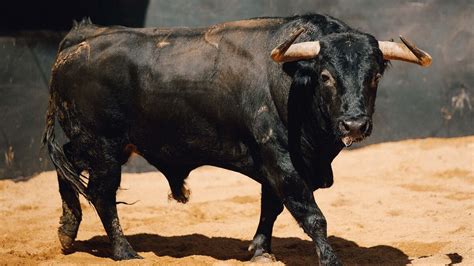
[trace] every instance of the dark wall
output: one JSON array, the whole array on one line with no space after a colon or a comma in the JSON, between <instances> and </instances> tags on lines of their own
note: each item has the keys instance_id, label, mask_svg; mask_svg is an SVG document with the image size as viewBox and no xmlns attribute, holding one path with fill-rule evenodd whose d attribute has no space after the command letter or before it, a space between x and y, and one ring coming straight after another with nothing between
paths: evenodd
<instances>
[{"instance_id":1,"label":"dark wall","mask_svg":"<svg viewBox=\"0 0 474 266\"><path fill-rule=\"evenodd\" d=\"M52 167L45 151L41 149L41 137L48 98L48 85L50 77L50 69L55 57L59 42L72 25L73 20L79 20L85 17L91 17L95 23L103 25L124 25L132 27L143 27L149 0L90 0L72 1L50 0L39 1L17 0L2 4L0 19L0 178L6 178L28 176ZM128 167L131 170L144 169L145 163L141 162Z\"/></svg>"},{"instance_id":2,"label":"dark wall","mask_svg":"<svg viewBox=\"0 0 474 266\"><path fill-rule=\"evenodd\" d=\"M69 30L72 24L72 19L80 20L84 17L89 17L93 18L95 23L103 25L111 25L115 24L135 27L139 27L143 26L149 0L81 0L77 1L53 0L18 0L14 1L8 1L2 8L2 16L0 16L0 31L9 33L21 30Z\"/></svg>"},{"instance_id":3,"label":"dark wall","mask_svg":"<svg viewBox=\"0 0 474 266\"><path fill-rule=\"evenodd\" d=\"M434 58L433 65L426 69L396 61L386 74L380 86L377 100L373 135L362 145L372 143L410 138L434 137L448 137L474 134L474 113L472 109L474 89L474 29L474 1L450 1L437 0L417 1L396 0L392 1L346 0L331 1L311 0L276 1L268 0L257 1L251 0L193 0L157 0L57 1L17 1L3 13L8 15L0 17L0 177L25 176L51 167L44 153L40 153L40 138L43 127L48 94L47 85L58 42L69 27L73 18L79 19L84 16L90 16L95 23L106 25L115 24L155 27L164 26L203 26L219 22L259 16L283 16L310 12L325 13L341 19L355 27L373 34L381 40L396 38L401 34L410 38L419 46L430 52ZM129 166L128 170L150 169L142 161Z\"/></svg>"},{"instance_id":4,"label":"dark wall","mask_svg":"<svg viewBox=\"0 0 474 266\"><path fill-rule=\"evenodd\" d=\"M44 152L40 151L41 136L48 99L48 84L51 63L54 59L54 53L61 38L61 34L49 32L37 32L24 35L0 37L0 178L7 177L27 176L50 166Z\"/></svg>"}]
</instances>

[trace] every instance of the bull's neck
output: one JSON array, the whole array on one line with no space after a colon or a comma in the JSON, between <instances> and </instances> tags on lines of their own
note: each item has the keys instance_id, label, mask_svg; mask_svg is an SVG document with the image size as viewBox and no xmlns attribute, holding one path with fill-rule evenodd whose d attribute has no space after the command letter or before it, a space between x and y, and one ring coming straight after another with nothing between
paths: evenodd
<instances>
[{"instance_id":1,"label":"bull's neck","mask_svg":"<svg viewBox=\"0 0 474 266\"><path fill-rule=\"evenodd\" d=\"M288 135L291 158L296 169L310 182L322 182L321 180L315 181L314 178L320 178L324 181L329 175L332 181L332 176L330 164L334 158L340 151L342 147L335 137L321 101L313 89L307 88L296 88L292 86L288 101Z\"/></svg>"},{"instance_id":2,"label":"bull's neck","mask_svg":"<svg viewBox=\"0 0 474 266\"><path fill-rule=\"evenodd\" d=\"M312 88L292 88L289 94L287 107L288 113L288 122L289 138L293 141L298 142L300 146L307 146L306 149L310 149L316 151L328 148L332 148L338 143L333 133L332 127L330 123L329 118L324 109L324 104L317 94Z\"/></svg>"}]
</instances>

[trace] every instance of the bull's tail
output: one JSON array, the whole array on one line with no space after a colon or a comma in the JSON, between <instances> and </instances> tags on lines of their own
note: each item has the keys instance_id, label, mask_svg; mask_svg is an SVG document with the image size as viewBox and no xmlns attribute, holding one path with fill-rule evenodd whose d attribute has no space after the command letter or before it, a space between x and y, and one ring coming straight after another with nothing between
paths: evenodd
<instances>
[{"instance_id":1,"label":"bull's tail","mask_svg":"<svg viewBox=\"0 0 474 266\"><path fill-rule=\"evenodd\" d=\"M51 86L49 102L48 108L46 116L46 127L44 132L42 141L44 145L48 145L48 152L51 159L56 168L59 177L71 185L74 190L84 196L87 200L91 201L86 191L87 187L86 181L82 177L81 173L77 173L75 169L71 163L67 158L63 150L59 145L55 139L55 124L57 108L54 97L55 93L54 88Z\"/></svg>"}]
</instances>

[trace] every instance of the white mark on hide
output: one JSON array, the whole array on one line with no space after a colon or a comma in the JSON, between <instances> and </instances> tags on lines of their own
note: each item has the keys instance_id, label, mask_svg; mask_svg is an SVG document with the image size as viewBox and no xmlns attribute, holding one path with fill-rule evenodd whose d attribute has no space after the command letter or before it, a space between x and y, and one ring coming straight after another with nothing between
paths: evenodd
<instances>
[{"instance_id":1,"label":"white mark on hide","mask_svg":"<svg viewBox=\"0 0 474 266\"><path fill-rule=\"evenodd\" d=\"M170 45L170 41L169 43L167 40L171 34L173 32L169 32L165 37L158 41L157 45L156 46L156 47L161 48L165 47L166 46Z\"/></svg>"},{"instance_id":2,"label":"white mark on hide","mask_svg":"<svg viewBox=\"0 0 474 266\"><path fill-rule=\"evenodd\" d=\"M268 131L268 133L264 135L261 139L261 143L263 144L267 142L273 135L273 130L270 128Z\"/></svg>"},{"instance_id":3,"label":"white mark on hide","mask_svg":"<svg viewBox=\"0 0 474 266\"><path fill-rule=\"evenodd\" d=\"M83 53L81 52L85 49L87 53L86 54L86 60L89 60L90 56L90 45L85 41L84 41L80 43L78 48L76 49L75 53L78 54Z\"/></svg>"},{"instance_id":4,"label":"white mark on hide","mask_svg":"<svg viewBox=\"0 0 474 266\"><path fill-rule=\"evenodd\" d=\"M213 36L214 38L213 31L219 31L220 29L220 27L216 25L217 26L212 26L205 32L204 36L204 40L208 43L215 47L217 49L218 49L218 45L219 46L217 41L211 39Z\"/></svg>"},{"instance_id":5,"label":"white mark on hide","mask_svg":"<svg viewBox=\"0 0 474 266\"><path fill-rule=\"evenodd\" d=\"M162 48L166 46L170 45L170 43L166 41L160 41L157 45L158 48Z\"/></svg>"},{"instance_id":6,"label":"white mark on hide","mask_svg":"<svg viewBox=\"0 0 474 266\"><path fill-rule=\"evenodd\" d=\"M264 112L268 112L268 106L266 105L264 105L260 107L257 112L257 115L259 115Z\"/></svg>"},{"instance_id":7,"label":"white mark on hide","mask_svg":"<svg viewBox=\"0 0 474 266\"><path fill-rule=\"evenodd\" d=\"M53 71L57 69L61 66L67 63L67 62L75 59L83 53L83 51L86 51L86 61L88 61L90 57L90 45L85 41L82 42L76 45L77 47L75 50L71 51L64 50L60 52L56 61L54 65L53 66Z\"/></svg>"}]
</instances>

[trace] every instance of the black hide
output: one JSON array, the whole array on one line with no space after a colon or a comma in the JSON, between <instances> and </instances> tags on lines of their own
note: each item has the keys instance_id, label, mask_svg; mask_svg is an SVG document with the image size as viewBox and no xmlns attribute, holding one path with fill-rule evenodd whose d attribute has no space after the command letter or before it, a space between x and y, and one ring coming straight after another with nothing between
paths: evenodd
<instances>
[{"instance_id":1,"label":"black hide","mask_svg":"<svg viewBox=\"0 0 474 266\"><path fill-rule=\"evenodd\" d=\"M262 212L258 229L251 246L255 258L271 252L271 236L273 224L284 204L314 242L323 264L338 264L337 259L326 239L326 220L314 201L313 190L331 186L334 181L330 163L343 147L341 138L348 136L358 141L370 134L377 82L386 67L375 37L352 29L340 21L328 16L311 14L286 18L261 18L220 24L205 28L160 28L134 29L122 27L98 27L85 20L71 30L62 42L52 72L51 95L45 139L58 172L64 211L59 232L61 243L66 250L72 248L81 218L76 193L84 195L96 208L112 243L114 257L119 260L139 257L123 236L116 213L115 192L120 183L120 166L126 162L131 152L137 152L164 174L169 181L173 198L186 203L189 194L183 183L190 171L202 165L212 165L240 172L262 184ZM321 41L321 53L314 59L281 64L271 61L270 51L300 27L307 29L295 42L317 40ZM358 136L347 135L340 123L362 119L368 123ZM61 149L54 140L53 128L56 115L69 140ZM84 171L90 173L87 181L79 174Z\"/></svg>"}]
</instances>

